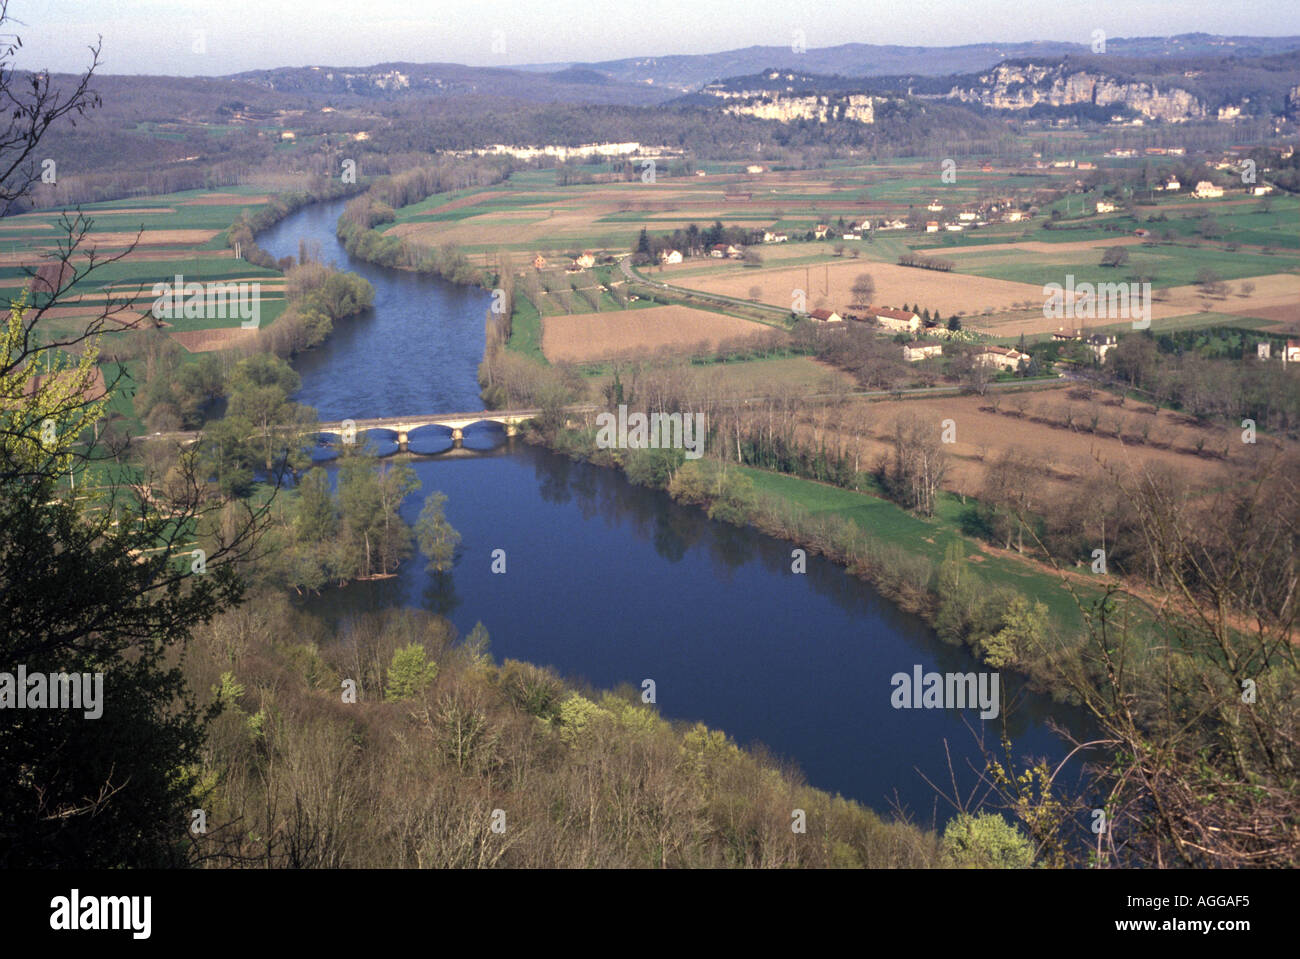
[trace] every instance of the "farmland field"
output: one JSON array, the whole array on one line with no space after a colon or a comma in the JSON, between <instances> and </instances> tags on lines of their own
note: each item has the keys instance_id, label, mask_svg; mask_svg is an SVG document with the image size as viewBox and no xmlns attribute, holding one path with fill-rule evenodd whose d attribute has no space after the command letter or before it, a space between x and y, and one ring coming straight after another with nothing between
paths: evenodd
<instances>
[{"instance_id":1,"label":"farmland field","mask_svg":"<svg viewBox=\"0 0 1300 959\"><path fill-rule=\"evenodd\" d=\"M865 165L835 164L822 169L741 174L736 166L711 168L706 177L668 176L655 183L625 182L596 171L605 181L560 187L546 170L519 174L500 186L443 193L399 210L388 231L422 247L453 243L486 266L500 250L546 255L552 262L583 249L616 252L634 248L641 228L654 235L711 223L788 232L791 242L760 246L761 267L697 256L672 267L643 266L642 273L685 288L748 300L757 286L761 303L790 308L795 290L805 290L809 309L823 306L853 312L848 290L857 274L868 271L876 282L876 306L911 306L962 318L966 327L1001 338L1043 334L1062 328L1120 328L1129 317L1060 321L1042 316L1045 284L1149 281L1160 296L1151 309L1157 328L1184 324L1212 311L1243 327L1290 328L1300 296L1300 200L1287 196L1198 200L1186 194L1154 200L1129 212L1080 216L1101 195L1089 194L1046 204L1038 215L1017 223L993 222L960 232L878 231L861 240L837 240L839 221L901 216L936 203L946 217L986 197L1061 188L1076 174L1067 168L1038 171L959 169L954 183L944 183L930 164L899 160ZM912 250L953 260L951 274L898 267L898 257ZM1229 296L1209 299L1193 285L1208 271L1229 284ZM1129 261L1119 269L1099 265L1104 250L1123 246ZM831 225L827 240L804 243L802 236L819 222ZM539 302L542 315L569 312L554 302ZM1057 210L1064 216L1046 230L1044 214ZM1202 237L1207 222L1217 224L1215 240ZM1255 294L1243 295L1240 283L1254 282ZM1133 235L1139 227L1150 230L1152 238Z\"/></svg>"},{"instance_id":2,"label":"farmland field","mask_svg":"<svg viewBox=\"0 0 1300 959\"><path fill-rule=\"evenodd\" d=\"M767 331L766 327L725 315L679 306L661 306L635 310L543 317L542 349L549 361L585 363L628 354L646 355L665 349L672 352L702 352L715 349L722 343L744 339Z\"/></svg>"},{"instance_id":3,"label":"farmland field","mask_svg":"<svg viewBox=\"0 0 1300 959\"><path fill-rule=\"evenodd\" d=\"M811 407L801 413L797 434L804 443L828 443L857 455L861 469L869 469L890 452L895 424L900 418L914 416L937 423L948 418L955 422L955 442L947 448L950 463L943 487L953 494L980 497L991 465L1009 451L1019 450L1039 465L1035 496L1044 503L1069 494L1081 480L1098 475L1099 469L1165 471L1175 475L1195 476L1200 484L1211 485L1229 469L1233 451L1241 449L1239 430L1196 423L1185 415L1129 401L1122 406L1109 393L1073 397L1066 386L1005 394L954 396L896 400L849 399L841 406Z\"/></svg>"}]
</instances>

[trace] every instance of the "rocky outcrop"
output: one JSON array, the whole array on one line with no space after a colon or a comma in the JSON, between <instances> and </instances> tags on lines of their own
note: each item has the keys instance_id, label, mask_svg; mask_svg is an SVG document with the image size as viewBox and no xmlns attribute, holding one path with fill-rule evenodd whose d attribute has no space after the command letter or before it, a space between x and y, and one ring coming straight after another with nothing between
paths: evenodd
<instances>
[{"instance_id":1,"label":"rocky outcrop","mask_svg":"<svg viewBox=\"0 0 1300 959\"><path fill-rule=\"evenodd\" d=\"M988 73L980 76L978 85L968 88L954 87L949 96L967 102L976 102L993 109L1014 110L1025 109L1041 104L1057 107L1079 104L1102 106L1128 107L1151 119L1174 121L1204 118L1206 107L1189 91L1176 87L1159 87L1152 83L1122 80L1102 74L1059 66L1002 64Z\"/></svg>"},{"instance_id":2,"label":"rocky outcrop","mask_svg":"<svg viewBox=\"0 0 1300 959\"><path fill-rule=\"evenodd\" d=\"M849 120L869 124L874 122L873 97L866 95L820 95L786 96L778 94L741 92L726 97L737 101L723 108L729 113L788 123L797 120L814 120L823 124L835 120Z\"/></svg>"}]
</instances>

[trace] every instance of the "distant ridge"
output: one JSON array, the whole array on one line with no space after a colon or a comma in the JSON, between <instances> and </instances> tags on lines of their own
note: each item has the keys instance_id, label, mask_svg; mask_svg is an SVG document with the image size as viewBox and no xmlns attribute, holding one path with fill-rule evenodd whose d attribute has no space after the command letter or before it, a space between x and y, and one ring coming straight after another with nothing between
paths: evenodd
<instances>
[{"instance_id":1,"label":"distant ridge","mask_svg":"<svg viewBox=\"0 0 1300 959\"><path fill-rule=\"evenodd\" d=\"M1092 54L1090 42L1033 41L1023 42L973 44L949 47L925 47L848 43L796 53L789 46L756 46L719 53L630 58L588 63L560 63L517 66L516 70L547 73L573 68L594 71L617 83L663 86L685 93L711 81L754 74L769 68L794 69L818 74L862 77L900 75L931 76L980 72L1004 60ZM1195 33L1171 37L1107 38L1106 53L1126 57L1183 57L1208 55L1258 57L1300 49L1300 36L1278 37L1223 36Z\"/></svg>"}]
</instances>

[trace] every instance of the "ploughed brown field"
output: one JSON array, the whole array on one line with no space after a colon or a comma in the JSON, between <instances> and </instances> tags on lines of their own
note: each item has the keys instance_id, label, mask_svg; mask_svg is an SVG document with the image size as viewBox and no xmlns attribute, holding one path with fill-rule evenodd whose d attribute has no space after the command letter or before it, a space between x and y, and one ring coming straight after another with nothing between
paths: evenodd
<instances>
[{"instance_id":1,"label":"ploughed brown field","mask_svg":"<svg viewBox=\"0 0 1300 959\"><path fill-rule=\"evenodd\" d=\"M875 282L874 305L898 307L920 303L923 308L937 309L946 317L959 311L968 315L989 308L1002 313L1029 302L1035 304L1041 317L1043 294L1040 286L983 277L905 267L893 264L850 260L815 266L756 270L739 267L734 271L714 276L682 278L679 282L686 287L748 300L752 286L761 288L761 302L790 309L796 289L804 291L808 310L823 306L842 312L861 312L854 304L851 288L859 274L868 273Z\"/></svg>"},{"instance_id":2,"label":"ploughed brown field","mask_svg":"<svg viewBox=\"0 0 1300 959\"><path fill-rule=\"evenodd\" d=\"M256 335L257 330L247 330L239 327L203 330L171 332L170 336L189 352L194 353L214 351L228 348L244 338Z\"/></svg>"},{"instance_id":3,"label":"ploughed brown field","mask_svg":"<svg viewBox=\"0 0 1300 959\"><path fill-rule=\"evenodd\" d=\"M234 205L254 205L268 202L270 195L249 195L229 193L210 193L183 201L178 205L187 206L198 206L215 205L219 206Z\"/></svg>"},{"instance_id":4,"label":"ploughed brown field","mask_svg":"<svg viewBox=\"0 0 1300 959\"><path fill-rule=\"evenodd\" d=\"M708 352L716 349L720 343L771 333L769 327L728 316L682 306L672 305L631 310L543 317L542 351L551 362L591 362L617 356L646 356L662 349L674 352Z\"/></svg>"}]
</instances>

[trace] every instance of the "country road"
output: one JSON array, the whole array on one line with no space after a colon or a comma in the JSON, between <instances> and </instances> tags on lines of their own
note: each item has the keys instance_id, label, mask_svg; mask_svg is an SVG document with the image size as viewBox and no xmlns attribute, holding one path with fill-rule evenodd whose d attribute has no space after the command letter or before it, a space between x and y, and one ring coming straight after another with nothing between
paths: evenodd
<instances>
[{"instance_id":1,"label":"country road","mask_svg":"<svg viewBox=\"0 0 1300 959\"><path fill-rule=\"evenodd\" d=\"M627 280L681 295L701 299L711 300L743 307L771 312L774 318L779 318L783 326L788 321L791 311L763 303L735 298L719 294L708 293L672 285L659 281L649 279L634 271L631 265L631 257L625 257L619 260L620 267Z\"/></svg>"}]
</instances>

